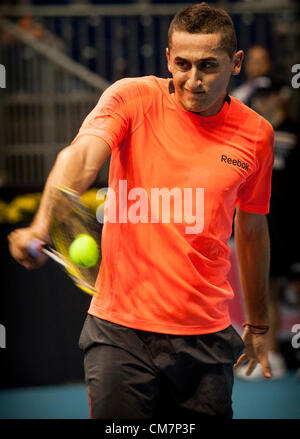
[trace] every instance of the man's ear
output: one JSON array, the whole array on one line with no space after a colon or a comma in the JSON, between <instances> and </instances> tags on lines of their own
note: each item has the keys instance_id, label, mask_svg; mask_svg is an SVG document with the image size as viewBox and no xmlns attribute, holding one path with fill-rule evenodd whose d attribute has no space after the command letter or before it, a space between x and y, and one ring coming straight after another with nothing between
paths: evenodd
<instances>
[{"instance_id":1,"label":"man's ear","mask_svg":"<svg viewBox=\"0 0 300 439\"><path fill-rule=\"evenodd\" d=\"M169 48L166 48L166 54L167 62L168 70L171 74L172 73L172 69L170 59L170 52Z\"/></svg>"},{"instance_id":2,"label":"man's ear","mask_svg":"<svg viewBox=\"0 0 300 439\"><path fill-rule=\"evenodd\" d=\"M235 76L239 74L241 70L242 64L242 62L244 58L244 52L241 50L240 50L234 54L233 59L233 64L232 75Z\"/></svg>"}]
</instances>

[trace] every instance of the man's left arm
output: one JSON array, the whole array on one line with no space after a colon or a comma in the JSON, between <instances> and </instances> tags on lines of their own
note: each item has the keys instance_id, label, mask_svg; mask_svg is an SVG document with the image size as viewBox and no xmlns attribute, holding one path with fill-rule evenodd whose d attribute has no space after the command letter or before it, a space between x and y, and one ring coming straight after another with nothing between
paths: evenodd
<instances>
[{"instance_id":1,"label":"man's left arm","mask_svg":"<svg viewBox=\"0 0 300 439\"><path fill-rule=\"evenodd\" d=\"M268 357L268 335L261 327L268 326L269 322L268 313L268 292L270 257L270 244L267 219L265 215L246 212L237 207L235 219L235 243L244 301L244 305L247 322L258 327L246 326L242 337L245 345L244 350L234 367L240 366L249 360L249 366L247 370L247 375L251 374L257 363L261 363L263 375L267 378L271 378L271 372Z\"/></svg>"}]
</instances>

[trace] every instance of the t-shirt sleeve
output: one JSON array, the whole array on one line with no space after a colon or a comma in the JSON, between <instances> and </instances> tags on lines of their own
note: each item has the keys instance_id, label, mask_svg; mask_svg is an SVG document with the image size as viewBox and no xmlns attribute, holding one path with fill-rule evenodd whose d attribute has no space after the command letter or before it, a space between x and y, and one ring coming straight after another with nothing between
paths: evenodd
<instances>
[{"instance_id":1,"label":"t-shirt sleeve","mask_svg":"<svg viewBox=\"0 0 300 439\"><path fill-rule=\"evenodd\" d=\"M97 104L91 112L87 116L83 122L78 133L72 142L73 144L80 137L87 134L96 136L104 140L110 147L112 149L119 147L127 133L129 125L129 120L128 109L126 103L126 84L121 79L106 89L101 96Z\"/></svg>"},{"instance_id":2,"label":"t-shirt sleeve","mask_svg":"<svg viewBox=\"0 0 300 439\"><path fill-rule=\"evenodd\" d=\"M243 210L250 213L267 214L269 211L271 192L271 183L274 158L274 131L271 125L261 117L255 146L256 168L253 172L240 187L238 193L237 205Z\"/></svg>"}]
</instances>

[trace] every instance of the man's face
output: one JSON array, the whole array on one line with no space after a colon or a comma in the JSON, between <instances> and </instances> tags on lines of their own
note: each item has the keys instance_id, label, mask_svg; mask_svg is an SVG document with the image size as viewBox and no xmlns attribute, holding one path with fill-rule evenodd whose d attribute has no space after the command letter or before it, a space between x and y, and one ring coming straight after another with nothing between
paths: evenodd
<instances>
[{"instance_id":1,"label":"man's face","mask_svg":"<svg viewBox=\"0 0 300 439\"><path fill-rule=\"evenodd\" d=\"M239 74L243 57L243 51L238 51L231 60L229 55L221 46L221 34L191 34L186 32L174 31L172 35L172 41L171 48L167 49L166 53L168 62L168 69L172 73L175 90L175 97L179 105L186 110L197 113L203 116L210 116L219 112L223 105L227 90L227 88L231 75Z\"/></svg>"}]
</instances>

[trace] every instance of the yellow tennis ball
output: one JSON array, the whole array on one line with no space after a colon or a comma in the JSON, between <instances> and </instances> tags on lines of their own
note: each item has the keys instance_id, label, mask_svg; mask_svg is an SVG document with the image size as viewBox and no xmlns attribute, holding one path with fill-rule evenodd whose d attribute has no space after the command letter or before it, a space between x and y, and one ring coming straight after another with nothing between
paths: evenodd
<instances>
[{"instance_id":1,"label":"yellow tennis ball","mask_svg":"<svg viewBox=\"0 0 300 439\"><path fill-rule=\"evenodd\" d=\"M98 246L95 240L90 236L86 234L79 234L76 238L71 244L69 248L69 256L72 261L76 264L82 267L90 267L94 266L97 262L99 258L99 251Z\"/></svg>"}]
</instances>

